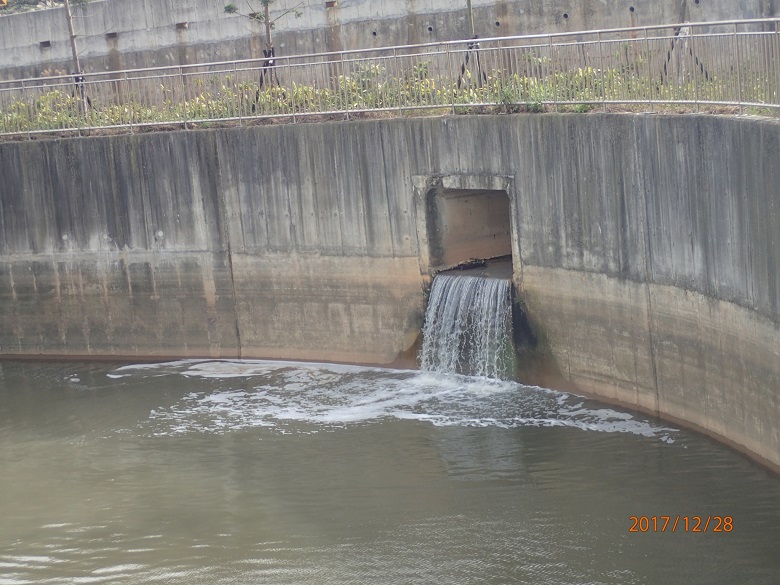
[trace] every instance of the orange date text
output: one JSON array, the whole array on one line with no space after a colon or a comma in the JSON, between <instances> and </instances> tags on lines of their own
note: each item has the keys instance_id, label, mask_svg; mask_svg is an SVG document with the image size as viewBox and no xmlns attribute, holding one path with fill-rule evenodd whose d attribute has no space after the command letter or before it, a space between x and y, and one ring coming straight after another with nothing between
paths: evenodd
<instances>
[{"instance_id":1,"label":"orange date text","mask_svg":"<svg viewBox=\"0 0 780 585\"><path fill-rule=\"evenodd\" d=\"M732 532L734 528L734 522L732 516L685 516L678 515L674 516L629 516L629 532L680 532L707 533Z\"/></svg>"}]
</instances>

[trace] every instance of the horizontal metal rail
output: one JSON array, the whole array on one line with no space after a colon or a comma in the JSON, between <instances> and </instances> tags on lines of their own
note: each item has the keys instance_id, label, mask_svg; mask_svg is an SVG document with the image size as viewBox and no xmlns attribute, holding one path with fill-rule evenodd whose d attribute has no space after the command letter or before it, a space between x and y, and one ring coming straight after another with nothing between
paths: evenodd
<instances>
[{"instance_id":1,"label":"horizontal metal rail","mask_svg":"<svg viewBox=\"0 0 780 585\"><path fill-rule=\"evenodd\" d=\"M78 78L68 75L0 82L0 135L17 136L99 130L132 132L153 127L184 127L214 124L244 124L265 118L285 118L293 122L314 116L348 116L377 112L401 114L424 110L449 114L487 106L503 111L586 111L597 108L655 112L669 108L780 115L780 18L705 23L694 23L445 42L283 57L271 62L260 59L84 74Z\"/></svg>"}]
</instances>

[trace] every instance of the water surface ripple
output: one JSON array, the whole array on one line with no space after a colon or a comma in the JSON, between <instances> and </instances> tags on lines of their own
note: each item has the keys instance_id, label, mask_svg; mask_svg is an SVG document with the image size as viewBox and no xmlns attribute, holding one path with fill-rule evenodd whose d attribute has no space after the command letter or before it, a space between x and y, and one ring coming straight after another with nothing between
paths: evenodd
<instances>
[{"instance_id":1,"label":"water surface ripple","mask_svg":"<svg viewBox=\"0 0 780 585\"><path fill-rule=\"evenodd\" d=\"M0 585L88 583L135 584L310 584L504 583L557 584L776 583L780 570L780 480L741 456L698 435L640 415L568 394L483 378L348 366L282 362L190 360L125 366L5 362L0 369ZM629 532L631 515L732 516L733 532Z\"/></svg>"}]
</instances>

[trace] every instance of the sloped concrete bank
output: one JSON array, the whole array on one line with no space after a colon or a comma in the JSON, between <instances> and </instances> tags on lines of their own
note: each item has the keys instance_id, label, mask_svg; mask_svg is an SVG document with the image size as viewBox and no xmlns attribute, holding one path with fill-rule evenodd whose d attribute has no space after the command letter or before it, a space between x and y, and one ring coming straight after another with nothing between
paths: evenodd
<instances>
[{"instance_id":1,"label":"sloped concrete bank","mask_svg":"<svg viewBox=\"0 0 780 585\"><path fill-rule=\"evenodd\" d=\"M13 356L132 357L138 359L180 356L301 358L386 364L413 350L421 326L427 283L436 267L431 199L448 193L474 200L453 209L476 210L481 192L508 196L515 285L526 304L534 332L565 380L581 390L686 422L728 441L768 463L780 466L780 335L778 313L780 282L780 124L766 119L615 114L442 117L262 127L0 144L0 355ZM495 221L495 232L479 231L480 241L499 236L507 222Z\"/></svg>"}]
</instances>

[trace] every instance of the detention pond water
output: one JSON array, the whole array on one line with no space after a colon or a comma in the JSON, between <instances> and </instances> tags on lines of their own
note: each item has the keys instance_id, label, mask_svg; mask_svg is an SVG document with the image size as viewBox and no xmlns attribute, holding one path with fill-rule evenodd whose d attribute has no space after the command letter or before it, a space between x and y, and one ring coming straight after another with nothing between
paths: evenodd
<instances>
[{"instance_id":1,"label":"detention pond water","mask_svg":"<svg viewBox=\"0 0 780 585\"><path fill-rule=\"evenodd\" d=\"M95 583L126 584L473 584L776 584L780 575L780 478L700 435L579 397L513 383L430 373L303 363L196 361L126 366L6 362L0 368L0 585Z\"/></svg>"}]
</instances>

